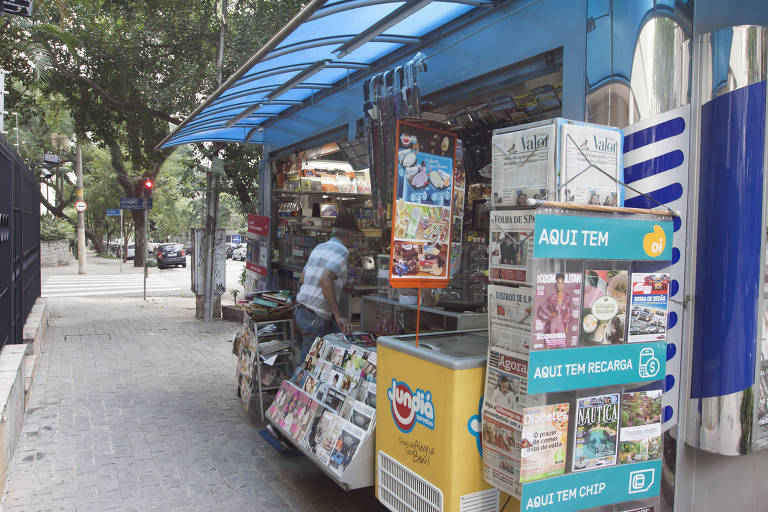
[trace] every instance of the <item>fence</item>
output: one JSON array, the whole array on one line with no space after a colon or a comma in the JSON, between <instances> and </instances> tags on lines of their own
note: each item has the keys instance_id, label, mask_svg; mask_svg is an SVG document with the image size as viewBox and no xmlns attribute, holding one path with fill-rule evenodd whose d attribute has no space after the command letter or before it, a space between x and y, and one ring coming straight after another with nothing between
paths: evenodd
<instances>
[{"instance_id":1,"label":"fence","mask_svg":"<svg viewBox=\"0 0 768 512\"><path fill-rule=\"evenodd\" d=\"M0 137L0 346L10 343L21 343L23 325L41 290L40 275L40 203L39 184L15 150Z\"/></svg>"}]
</instances>

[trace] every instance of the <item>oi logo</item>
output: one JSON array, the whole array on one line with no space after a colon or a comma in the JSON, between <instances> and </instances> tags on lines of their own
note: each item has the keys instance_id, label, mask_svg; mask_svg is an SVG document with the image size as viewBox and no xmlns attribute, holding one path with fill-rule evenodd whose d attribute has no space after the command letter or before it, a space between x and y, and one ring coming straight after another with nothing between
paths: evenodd
<instances>
[{"instance_id":1,"label":"oi logo","mask_svg":"<svg viewBox=\"0 0 768 512\"><path fill-rule=\"evenodd\" d=\"M654 225L653 232L645 234L643 241L643 249L647 255L653 258L660 256L663 252L666 244L666 237L663 229L658 225Z\"/></svg>"}]
</instances>

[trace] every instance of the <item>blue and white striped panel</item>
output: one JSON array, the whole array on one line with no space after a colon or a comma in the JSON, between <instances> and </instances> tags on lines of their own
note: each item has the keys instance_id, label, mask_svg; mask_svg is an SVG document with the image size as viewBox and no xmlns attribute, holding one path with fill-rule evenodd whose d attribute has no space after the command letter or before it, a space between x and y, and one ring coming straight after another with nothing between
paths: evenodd
<instances>
[{"instance_id":1,"label":"blue and white striped panel","mask_svg":"<svg viewBox=\"0 0 768 512\"><path fill-rule=\"evenodd\" d=\"M682 212L682 218L674 218L674 228L672 264L665 269L670 272L670 296L668 324L668 336L667 373L664 386L663 405L663 429L667 430L677 424L677 411L680 394L681 350L685 260L687 198L689 157L690 107L686 106L639 122L624 128L624 175L625 183L673 209ZM627 188L625 203L627 207L652 208L659 205Z\"/></svg>"}]
</instances>

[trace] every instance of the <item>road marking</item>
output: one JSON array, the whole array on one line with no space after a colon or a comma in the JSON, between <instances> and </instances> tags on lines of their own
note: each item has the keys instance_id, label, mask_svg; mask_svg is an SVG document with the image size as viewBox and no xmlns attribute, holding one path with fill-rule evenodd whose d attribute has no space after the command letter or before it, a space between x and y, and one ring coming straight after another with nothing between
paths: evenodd
<instances>
[{"instance_id":1,"label":"road marking","mask_svg":"<svg viewBox=\"0 0 768 512\"><path fill-rule=\"evenodd\" d=\"M87 276L76 275L66 276L50 276L43 285L41 296L46 297L76 297L100 295L121 295L125 296L136 295L142 295L144 286L143 276L139 275L109 275ZM173 283L158 276L150 276L147 280L147 293L152 293L182 291Z\"/></svg>"}]
</instances>

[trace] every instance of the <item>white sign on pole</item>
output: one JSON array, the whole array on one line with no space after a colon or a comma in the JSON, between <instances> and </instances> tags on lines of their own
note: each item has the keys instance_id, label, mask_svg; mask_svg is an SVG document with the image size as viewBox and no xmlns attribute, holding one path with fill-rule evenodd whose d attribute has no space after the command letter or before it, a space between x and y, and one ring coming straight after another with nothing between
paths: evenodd
<instances>
[{"instance_id":1,"label":"white sign on pole","mask_svg":"<svg viewBox=\"0 0 768 512\"><path fill-rule=\"evenodd\" d=\"M86 210L87 206L86 202L81 200L82 201L77 201L75 204L76 211L79 212L83 212Z\"/></svg>"}]
</instances>

